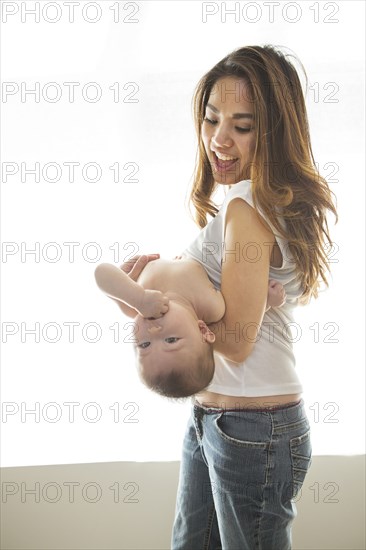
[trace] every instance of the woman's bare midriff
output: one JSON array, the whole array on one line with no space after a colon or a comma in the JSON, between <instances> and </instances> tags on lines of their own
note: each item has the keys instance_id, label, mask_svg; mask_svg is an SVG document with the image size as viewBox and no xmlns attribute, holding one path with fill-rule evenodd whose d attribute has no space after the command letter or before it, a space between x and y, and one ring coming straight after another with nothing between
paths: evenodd
<instances>
[{"instance_id":1,"label":"woman's bare midriff","mask_svg":"<svg viewBox=\"0 0 366 550\"><path fill-rule=\"evenodd\" d=\"M303 394L292 394L268 396L249 397L239 396L229 396L208 391L204 391L195 395L195 400L207 407L224 408L237 408L241 407L246 408L269 408L281 405L284 405L298 402L301 398Z\"/></svg>"}]
</instances>

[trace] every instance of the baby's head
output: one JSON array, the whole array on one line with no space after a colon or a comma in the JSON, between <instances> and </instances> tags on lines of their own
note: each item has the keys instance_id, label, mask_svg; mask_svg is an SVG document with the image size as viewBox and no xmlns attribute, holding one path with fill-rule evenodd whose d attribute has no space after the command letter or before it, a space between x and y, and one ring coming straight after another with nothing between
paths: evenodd
<instances>
[{"instance_id":1,"label":"baby's head","mask_svg":"<svg viewBox=\"0 0 366 550\"><path fill-rule=\"evenodd\" d=\"M213 344L215 336L203 321L198 319L194 312L178 302L170 300L168 312L162 318L149 320L139 315L135 318L135 334L136 344L134 345L137 358L138 373L144 384L152 390L166 397L187 397L199 392L208 386L214 375L214 365Z\"/></svg>"}]
</instances>

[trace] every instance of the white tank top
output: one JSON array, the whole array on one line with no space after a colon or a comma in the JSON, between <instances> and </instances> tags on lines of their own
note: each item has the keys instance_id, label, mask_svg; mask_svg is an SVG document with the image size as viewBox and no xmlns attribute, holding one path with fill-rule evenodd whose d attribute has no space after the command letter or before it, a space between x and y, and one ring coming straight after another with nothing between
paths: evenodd
<instances>
[{"instance_id":1,"label":"white tank top","mask_svg":"<svg viewBox=\"0 0 366 550\"><path fill-rule=\"evenodd\" d=\"M293 311L302 293L300 280L286 240L281 237L266 217L258 210L272 230L282 253L283 265L277 268L270 266L269 277L283 283L287 296L286 304L278 308L271 308L264 314L259 337L249 357L240 365L233 363L215 351L215 375L206 390L226 395L254 397L296 393L301 393L303 389L295 369L295 360L292 343L297 339L297 326L293 317ZM251 190L251 180L244 180L237 183L230 188L217 214L200 232L195 240L186 248L182 254L199 262L205 268L210 279L217 289L221 289L221 263L225 253L224 240L224 223L228 204L235 198L241 198L254 208ZM279 218L280 224L285 223Z\"/></svg>"}]
</instances>

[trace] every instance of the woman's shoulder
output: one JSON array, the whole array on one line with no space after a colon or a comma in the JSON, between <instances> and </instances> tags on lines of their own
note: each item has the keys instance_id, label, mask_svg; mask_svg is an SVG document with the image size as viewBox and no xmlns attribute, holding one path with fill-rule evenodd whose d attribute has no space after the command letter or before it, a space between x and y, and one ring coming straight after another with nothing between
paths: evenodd
<instances>
[{"instance_id":1,"label":"woman's shoulder","mask_svg":"<svg viewBox=\"0 0 366 550\"><path fill-rule=\"evenodd\" d=\"M234 184L229 186L229 188L226 194L225 199L222 206L227 207L230 202L235 198L242 198L248 202L253 206L252 191L252 184L251 180L242 180Z\"/></svg>"},{"instance_id":2,"label":"woman's shoulder","mask_svg":"<svg viewBox=\"0 0 366 550\"><path fill-rule=\"evenodd\" d=\"M283 260L281 265L280 270L287 268L293 269L293 258L289 248L288 240L278 231L269 218L265 214L259 206L254 203L252 192L252 180L242 180L230 187L226 195L225 200L222 205L221 215L225 221L226 220L228 207L233 200L238 199L242 199L253 208L260 217L263 225L273 234L276 242L282 255ZM279 223L283 230L286 230L286 223L284 219L281 215L281 210L276 208L276 216Z\"/></svg>"},{"instance_id":3,"label":"woman's shoulder","mask_svg":"<svg viewBox=\"0 0 366 550\"><path fill-rule=\"evenodd\" d=\"M255 205L253 198L252 187L252 180L242 180L237 183L231 186L230 187L226 195L225 200L222 205L223 209L223 213L226 212L228 206L233 199L240 198L247 202L253 208L257 211L265 222L267 226L275 235L277 237L281 238L277 231L271 222L258 205ZM283 218L281 215L281 210L276 208L276 216L281 226L285 229L285 223Z\"/></svg>"},{"instance_id":4,"label":"woman's shoulder","mask_svg":"<svg viewBox=\"0 0 366 550\"><path fill-rule=\"evenodd\" d=\"M274 228L267 218L263 213L254 203L252 192L252 184L251 180L242 180L237 183L231 186L230 187L227 193L224 201L222 207L221 215L225 218L227 214L228 206L236 199L241 199L247 203L251 207L260 215L267 229L273 232Z\"/></svg>"}]
</instances>

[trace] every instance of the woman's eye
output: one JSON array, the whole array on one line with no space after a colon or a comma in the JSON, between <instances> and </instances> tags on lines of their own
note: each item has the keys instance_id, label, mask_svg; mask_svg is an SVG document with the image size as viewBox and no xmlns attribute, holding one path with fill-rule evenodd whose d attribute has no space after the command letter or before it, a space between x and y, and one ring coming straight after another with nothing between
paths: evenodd
<instances>
[{"instance_id":1,"label":"woman's eye","mask_svg":"<svg viewBox=\"0 0 366 550\"><path fill-rule=\"evenodd\" d=\"M137 347L143 349L147 348L150 344L150 342L146 341L148 342L143 342L139 344L137 344Z\"/></svg>"},{"instance_id":2,"label":"woman's eye","mask_svg":"<svg viewBox=\"0 0 366 550\"><path fill-rule=\"evenodd\" d=\"M241 133L247 133L251 131L252 129L253 128L249 128L235 127L235 129ZM218 121L210 119L206 116L204 119L205 122L206 120L209 124L213 125L216 125Z\"/></svg>"},{"instance_id":3,"label":"woman's eye","mask_svg":"<svg viewBox=\"0 0 366 550\"><path fill-rule=\"evenodd\" d=\"M204 121L206 121L211 124L213 124L213 125L217 123L217 121L212 120L207 117L206 118L205 116Z\"/></svg>"},{"instance_id":4,"label":"woman's eye","mask_svg":"<svg viewBox=\"0 0 366 550\"><path fill-rule=\"evenodd\" d=\"M168 343L173 343L177 342L180 338L176 337L169 337L164 340Z\"/></svg>"}]
</instances>

